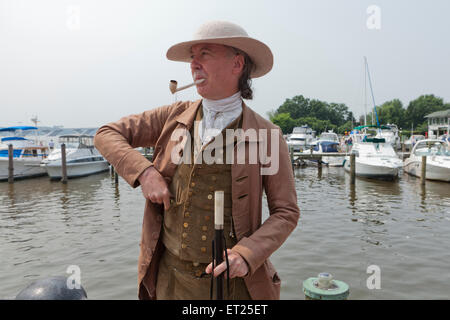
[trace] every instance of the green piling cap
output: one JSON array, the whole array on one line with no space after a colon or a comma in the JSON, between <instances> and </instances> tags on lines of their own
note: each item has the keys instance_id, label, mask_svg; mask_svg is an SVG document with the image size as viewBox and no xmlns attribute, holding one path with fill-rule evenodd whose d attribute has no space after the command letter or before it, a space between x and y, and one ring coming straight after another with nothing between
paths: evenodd
<instances>
[{"instance_id":1,"label":"green piling cap","mask_svg":"<svg viewBox=\"0 0 450 320\"><path fill-rule=\"evenodd\" d=\"M337 280L333 280L332 274L326 273L321 273L316 277L309 278L303 282L303 290L306 296L311 299L318 300L344 300L348 297L349 293L349 286L344 282Z\"/></svg>"}]
</instances>

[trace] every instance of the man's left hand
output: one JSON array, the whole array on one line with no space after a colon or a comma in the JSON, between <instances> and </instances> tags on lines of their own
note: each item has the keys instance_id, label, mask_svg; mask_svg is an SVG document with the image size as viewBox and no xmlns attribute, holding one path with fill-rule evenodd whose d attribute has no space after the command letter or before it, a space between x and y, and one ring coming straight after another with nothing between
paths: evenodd
<instances>
[{"instance_id":1,"label":"man's left hand","mask_svg":"<svg viewBox=\"0 0 450 320\"><path fill-rule=\"evenodd\" d=\"M229 249L227 249L228 258L229 262L229 274L230 278L243 277L247 275L249 271L248 263L243 259L241 255ZM227 266L226 267L225 254L224 252L224 261L220 264L214 269L214 277L216 277L226 270ZM209 274L212 272L212 262L206 267L205 272ZM226 278L226 271L224 275Z\"/></svg>"}]
</instances>

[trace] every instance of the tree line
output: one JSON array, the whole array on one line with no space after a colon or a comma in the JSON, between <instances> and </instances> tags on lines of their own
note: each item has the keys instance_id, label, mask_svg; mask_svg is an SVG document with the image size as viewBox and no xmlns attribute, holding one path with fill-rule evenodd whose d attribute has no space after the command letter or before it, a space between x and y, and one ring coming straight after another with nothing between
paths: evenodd
<instances>
[{"instance_id":1,"label":"tree line","mask_svg":"<svg viewBox=\"0 0 450 320\"><path fill-rule=\"evenodd\" d=\"M364 115L362 115L357 122L353 114L344 103L330 103L314 99L305 98L303 95L299 95L287 100L276 110L268 113L270 120L281 128L284 134L292 133L292 128L306 124L318 133L328 130L333 130L342 134L346 131L350 131L355 126L364 124ZM427 95L422 95L416 99L409 102L406 109L398 98L386 102L376 108L380 124L395 124L400 128L409 132L413 126L415 132L425 133L427 130L427 120L425 115L438 111L450 109L450 103L444 103L443 99L432 94ZM368 111L367 118L367 124L372 124L372 112ZM374 125L377 121L374 119Z\"/></svg>"}]
</instances>

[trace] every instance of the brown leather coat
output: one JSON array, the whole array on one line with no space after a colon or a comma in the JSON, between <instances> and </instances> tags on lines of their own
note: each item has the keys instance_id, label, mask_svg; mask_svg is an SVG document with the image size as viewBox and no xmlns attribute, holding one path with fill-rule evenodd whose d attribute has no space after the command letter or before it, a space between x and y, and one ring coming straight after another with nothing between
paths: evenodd
<instances>
[{"instance_id":1,"label":"brown leather coat","mask_svg":"<svg viewBox=\"0 0 450 320\"><path fill-rule=\"evenodd\" d=\"M248 146L261 140L259 136L246 135L236 143L244 143L246 151L245 163L240 165L236 159L237 151L232 166L232 211L238 243L233 247L247 262L250 269L249 274L244 279L252 299L279 299L281 281L268 257L279 248L296 226L298 221L300 212L298 207L290 156L280 129L243 104L243 112L242 129L267 129L267 150L271 150L271 140L270 129L276 129L279 146L279 169L275 175L261 175L261 167L268 167L263 164L248 164ZM170 182L178 165L171 161L171 150L180 142L171 140L172 132L176 129L190 129L193 124L197 109L201 104L201 100L193 102L179 102L126 117L101 127L97 132L94 140L95 146L114 167L118 173L133 187L137 187L139 183L138 178L145 169L152 165ZM162 222L163 206L146 200L138 266L138 294L140 299L156 299L155 286L160 258L164 248L160 236ZM155 146L153 164L134 148ZM270 216L262 225L262 209L263 189L266 193Z\"/></svg>"}]
</instances>

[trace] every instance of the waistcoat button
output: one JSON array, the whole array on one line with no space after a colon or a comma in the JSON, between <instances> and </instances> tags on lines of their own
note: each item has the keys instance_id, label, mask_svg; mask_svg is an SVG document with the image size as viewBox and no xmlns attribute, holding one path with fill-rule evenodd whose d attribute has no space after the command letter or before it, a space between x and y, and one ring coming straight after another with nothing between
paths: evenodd
<instances>
[{"instance_id":1,"label":"waistcoat button","mask_svg":"<svg viewBox=\"0 0 450 320\"><path fill-rule=\"evenodd\" d=\"M186 222L183 224L184 228L187 228L188 227L188 223Z\"/></svg>"}]
</instances>

